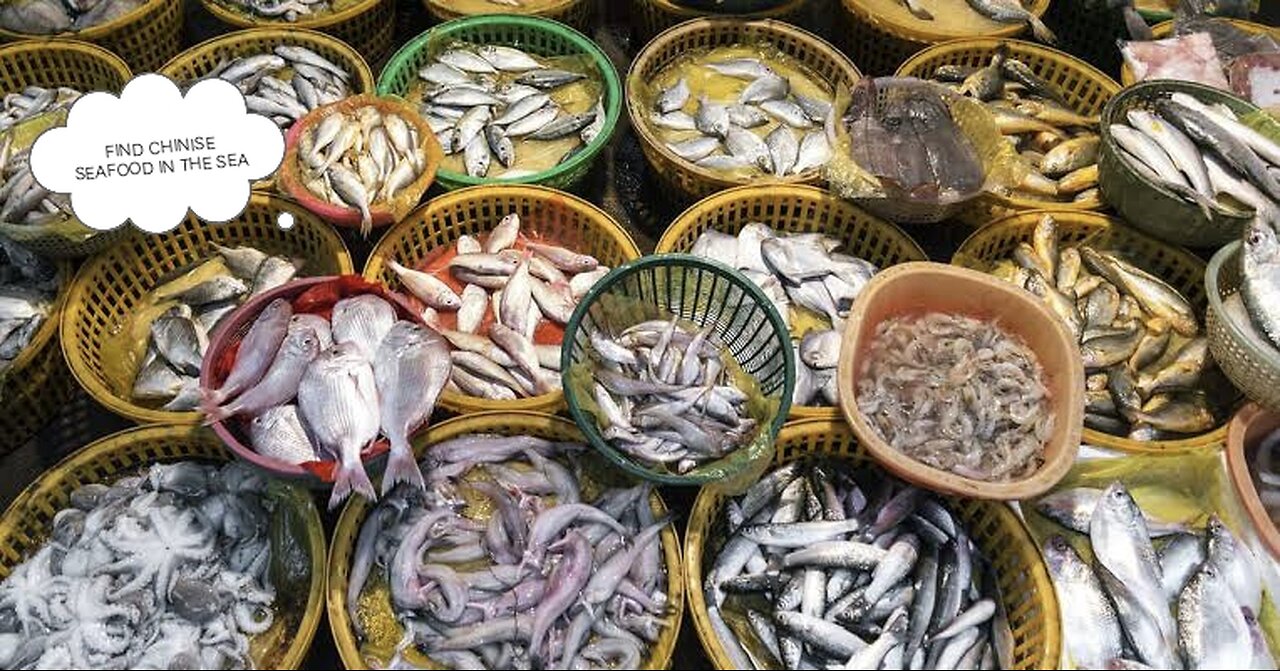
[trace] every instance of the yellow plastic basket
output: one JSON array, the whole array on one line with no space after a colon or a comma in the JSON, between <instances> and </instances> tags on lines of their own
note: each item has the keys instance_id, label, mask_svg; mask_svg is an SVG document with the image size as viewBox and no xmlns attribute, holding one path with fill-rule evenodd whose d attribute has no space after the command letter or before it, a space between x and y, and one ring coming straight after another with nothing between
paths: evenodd
<instances>
[{"instance_id":1,"label":"yellow plastic basket","mask_svg":"<svg viewBox=\"0 0 1280 671\"><path fill-rule=\"evenodd\" d=\"M1057 599L1047 571L1034 542L1016 514L1003 503L965 499L949 499L950 508L966 525L975 543L994 569L1015 642L1012 669L1058 669L1062 645L1061 625ZM695 501L687 527L684 553L689 607L696 631L707 654L717 669L735 669L709 622L703 591L703 577L713 563L713 549L724 542L722 511L726 498L714 488L704 487ZM778 437L775 467L811 455L829 455L845 458L855 468L875 468L870 457L844 422L809 418L785 424Z\"/></svg>"},{"instance_id":2,"label":"yellow plastic basket","mask_svg":"<svg viewBox=\"0 0 1280 671\"><path fill-rule=\"evenodd\" d=\"M341 659L346 669L369 669L369 663L360 653L347 608L346 594L350 567L359 531L372 506L363 498L353 497L346 505L337 523L331 546L328 564L327 607L328 618ZM581 433L573 423L565 419L541 413L517 411L513 412L483 412L451 419L434 426L414 437L415 454L421 457L436 443L470 434L526 435L557 441L586 442ZM669 667L684 616L685 587L678 535L669 525L660 535L667 576L667 597L671 611L666 617L667 623L641 665L641 669L665 669ZM650 504L656 517L666 514L667 509L657 490L651 493ZM441 668L415 651L405 655L410 663L427 663L426 668ZM618 473L619 483L630 482Z\"/></svg>"},{"instance_id":3,"label":"yellow plastic basket","mask_svg":"<svg viewBox=\"0 0 1280 671\"><path fill-rule=\"evenodd\" d=\"M1009 258L1019 242L1031 242L1036 225L1043 214L1051 214L1056 222L1060 245L1073 245L1087 241L1091 246L1121 252L1126 259L1170 284L1185 296L1203 321L1208 302L1204 285L1206 263L1184 249L1170 245L1132 229L1121 220L1096 213L1071 210L1039 210L1005 217L975 231L962 243L952 259L953 264L989 273L997 261ZM1187 452L1210 446L1223 446L1230 417L1226 416L1212 431L1178 440L1137 441L1084 427L1082 440L1086 444L1131 453L1164 454Z\"/></svg>"},{"instance_id":4,"label":"yellow plastic basket","mask_svg":"<svg viewBox=\"0 0 1280 671\"><path fill-rule=\"evenodd\" d=\"M931 22L913 20L908 24L895 21L866 6L864 0L841 0L844 10L839 14L842 20L837 34L843 37L842 46L858 66L870 75L889 75L917 52L932 45L960 38L987 37L1013 37L1021 34L1029 28L1025 23L1014 23L985 35L975 35L946 31L929 30ZM1050 0L1033 0L1026 9L1040 18L1049 7Z\"/></svg>"},{"instance_id":5,"label":"yellow plastic basket","mask_svg":"<svg viewBox=\"0 0 1280 671\"><path fill-rule=\"evenodd\" d=\"M294 22L275 20L242 12L221 0L199 0L204 8L220 21L235 28L273 27L292 34L297 29L309 29L332 35L351 47L361 55L372 68L377 69L394 49L395 0L358 0L340 10L308 17L304 17Z\"/></svg>"},{"instance_id":6,"label":"yellow plastic basket","mask_svg":"<svg viewBox=\"0 0 1280 671\"><path fill-rule=\"evenodd\" d=\"M1254 34L1268 33L1275 39L1280 40L1280 27L1266 25L1238 19L1218 19L1228 21L1236 27L1246 32ZM1152 26L1152 34L1155 39L1163 39L1173 36L1173 20L1168 20ZM1121 66L1121 83L1125 88L1137 83L1130 67L1122 61Z\"/></svg>"},{"instance_id":7,"label":"yellow plastic basket","mask_svg":"<svg viewBox=\"0 0 1280 671\"><path fill-rule=\"evenodd\" d=\"M43 544L55 514L69 505L70 494L77 488L89 483L108 483L156 463L167 463L188 460L216 463L231 462L232 458L212 432L198 427L150 426L123 431L89 444L52 467L22 492L7 509L0 521L0 579L8 576L14 567ZM324 576L325 540L321 520L309 494L299 489L291 498L300 506L299 513L305 521L306 539L299 539L310 555L310 582L307 601L296 628L266 659L256 660L260 668L295 669L300 667L309 651L322 615Z\"/></svg>"},{"instance_id":8,"label":"yellow plastic basket","mask_svg":"<svg viewBox=\"0 0 1280 671\"><path fill-rule=\"evenodd\" d=\"M136 72L153 72L180 50L183 25L183 8L181 0L148 0L135 10L99 25L80 31L63 33L54 37L90 42L102 47L123 59ZM35 39L38 44L46 42L45 36L27 34L0 28L0 41L23 41Z\"/></svg>"},{"instance_id":9,"label":"yellow plastic basket","mask_svg":"<svg viewBox=\"0 0 1280 671\"><path fill-rule=\"evenodd\" d=\"M71 397L75 389L74 380L67 369L58 344L59 321L74 269L69 262L61 262L57 268L62 287L45 322L37 331L29 344L0 376L0 406L6 411L0 414L0 455L6 454L21 446L48 423Z\"/></svg>"},{"instance_id":10,"label":"yellow plastic basket","mask_svg":"<svg viewBox=\"0 0 1280 671\"><path fill-rule=\"evenodd\" d=\"M389 258L411 268L421 267L436 254L446 252L463 234L480 235L488 233L506 214L517 213L522 219L522 230L534 230L548 239L596 258L603 264L612 268L640 257L639 249L628 233L604 211L577 196L545 187L530 185L482 185L448 192L420 206L387 231L371 252L363 273L365 278L397 289L402 285L386 263ZM522 399L499 401L467 396L447 390L441 394L440 405L459 414L492 410L516 410L554 412L564 408L564 399L561 391Z\"/></svg>"},{"instance_id":11,"label":"yellow plastic basket","mask_svg":"<svg viewBox=\"0 0 1280 671\"><path fill-rule=\"evenodd\" d=\"M761 221L779 231L792 233L819 232L842 241L841 251L867 260L882 268L902 262L927 260L927 255L912 238L894 224L874 216L823 189L805 185L762 185L738 187L717 193L696 203L676 218L658 242L655 253L688 252L701 234L709 230L735 235L748 223ZM838 407L803 406L792 405L789 417L835 419L841 415Z\"/></svg>"},{"instance_id":12,"label":"yellow plastic basket","mask_svg":"<svg viewBox=\"0 0 1280 671\"><path fill-rule=\"evenodd\" d=\"M434 20L438 22L444 22L466 16L501 13L508 14L520 14L551 19L571 26L581 31L591 32L595 3L591 0L558 0L532 10L527 10L521 7L511 7L490 3L491 9L483 11L460 12L452 9L452 3L441 0L422 0L423 5Z\"/></svg>"},{"instance_id":13,"label":"yellow plastic basket","mask_svg":"<svg viewBox=\"0 0 1280 671\"><path fill-rule=\"evenodd\" d=\"M695 18L712 17L747 20L774 19L791 23L799 23L808 0L788 0L768 9L740 14L716 13L702 9L684 6L669 0L631 0L630 9L630 21L638 40L646 41L663 31L682 22Z\"/></svg>"},{"instance_id":14,"label":"yellow plastic basket","mask_svg":"<svg viewBox=\"0 0 1280 671\"><path fill-rule=\"evenodd\" d=\"M196 412L169 412L135 403L126 390L114 388L103 363L108 359L125 355L113 344L113 339L140 301L161 283L213 253L212 245L252 245L269 254L280 254L303 260L302 275L336 275L354 272L349 252L335 231L296 203L273 195L253 193L245 212L227 223L207 224L190 214L176 230L163 234L143 234L137 231L111 249L89 260L80 270L71 284L61 322L63 351L73 375L94 400L115 413L140 423L196 424L202 416ZM293 216L296 224L286 231L277 224L278 214L287 212Z\"/></svg>"},{"instance_id":15,"label":"yellow plastic basket","mask_svg":"<svg viewBox=\"0 0 1280 671\"><path fill-rule=\"evenodd\" d=\"M818 183L822 178L820 169L780 178L726 179L718 173L695 165L677 156L658 136L649 123L649 110L639 92L674 61L695 50L738 44L766 43L796 61L820 82L825 82L832 90L841 85L850 90L861 76L859 70L837 49L817 36L801 29L776 20L745 21L725 18L702 18L685 22L664 31L647 44L634 59L626 79L626 98L628 115L653 174L675 201L691 202L725 189L750 183L791 184L802 183Z\"/></svg>"},{"instance_id":16,"label":"yellow plastic basket","mask_svg":"<svg viewBox=\"0 0 1280 671\"><path fill-rule=\"evenodd\" d=\"M917 53L899 67L896 74L900 77L930 78L939 67L951 65L978 67L988 64L997 47L1002 44L1006 45L1011 56L1026 64L1035 74L1051 84L1073 111L1084 116L1099 116L1107 101L1120 90L1120 86L1104 73L1080 59L1058 50L1022 40L990 38L951 40L925 49ZM1004 216L1027 210L1046 208L1087 211L1098 209L1102 206L1080 206L1070 202L1063 203L997 195L987 193L968 204L957 214L957 218L974 225L981 225Z\"/></svg>"}]
</instances>

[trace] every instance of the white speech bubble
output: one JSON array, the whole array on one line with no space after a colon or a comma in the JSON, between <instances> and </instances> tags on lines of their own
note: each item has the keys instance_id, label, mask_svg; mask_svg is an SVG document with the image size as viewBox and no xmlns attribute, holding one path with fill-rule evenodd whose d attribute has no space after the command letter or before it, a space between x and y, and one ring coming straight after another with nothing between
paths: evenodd
<instances>
[{"instance_id":1,"label":"white speech bubble","mask_svg":"<svg viewBox=\"0 0 1280 671\"><path fill-rule=\"evenodd\" d=\"M43 132L32 148L30 163L35 179L52 192L69 193L73 211L84 224L98 230L114 229L128 220L145 231L156 233L172 230L182 222L189 208L199 219L224 223L240 214L248 203L251 182L274 173L284 154L284 137L274 122L265 116L247 113L243 95L234 85L216 78L198 82L183 95L173 82L162 75L144 74L130 81L119 97L100 91L81 96L69 112L66 125Z\"/></svg>"}]
</instances>

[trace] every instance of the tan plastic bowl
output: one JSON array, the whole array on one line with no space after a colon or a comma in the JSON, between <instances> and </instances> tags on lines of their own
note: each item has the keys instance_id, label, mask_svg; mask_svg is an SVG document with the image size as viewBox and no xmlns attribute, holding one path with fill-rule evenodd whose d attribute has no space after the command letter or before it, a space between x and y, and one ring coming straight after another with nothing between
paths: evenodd
<instances>
[{"instance_id":1,"label":"tan plastic bowl","mask_svg":"<svg viewBox=\"0 0 1280 671\"><path fill-rule=\"evenodd\" d=\"M1075 459L1081 438L1084 405L1084 370L1077 344L1058 318L1033 294L980 272L937 263L913 262L888 268L874 276L854 302L844 335L838 370L841 406L855 433L877 462L906 481L938 492L980 499L1009 500L1029 498L1046 492L1065 476ZM1056 427L1044 451L1044 464L1027 478L1004 482L990 482L961 476L923 464L887 444L857 409L856 390L863 359L881 322L899 315L942 312L998 321L999 325L1022 340L1036 355L1043 368Z\"/></svg>"},{"instance_id":2,"label":"tan plastic bowl","mask_svg":"<svg viewBox=\"0 0 1280 671\"><path fill-rule=\"evenodd\" d=\"M1250 403L1238 411L1229 424L1227 439L1227 463L1230 476L1254 528L1273 557L1280 559L1280 534L1260 499L1248 465L1260 441L1275 430L1280 429L1280 415L1268 411L1255 403Z\"/></svg>"}]
</instances>

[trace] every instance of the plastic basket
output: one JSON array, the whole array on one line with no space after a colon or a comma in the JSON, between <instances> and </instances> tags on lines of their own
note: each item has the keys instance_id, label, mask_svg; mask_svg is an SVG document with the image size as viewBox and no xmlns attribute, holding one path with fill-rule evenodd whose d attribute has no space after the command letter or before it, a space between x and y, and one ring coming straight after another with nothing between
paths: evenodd
<instances>
[{"instance_id":1,"label":"plastic basket","mask_svg":"<svg viewBox=\"0 0 1280 671\"><path fill-rule=\"evenodd\" d=\"M1260 498L1252 476L1250 465L1256 455L1256 449L1261 441L1280 427L1280 416L1267 411L1257 404L1248 404L1239 410L1229 425L1226 455L1228 470L1241 502L1255 530L1263 543L1274 558L1280 559L1280 532Z\"/></svg>"},{"instance_id":2,"label":"plastic basket","mask_svg":"<svg viewBox=\"0 0 1280 671\"><path fill-rule=\"evenodd\" d=\"M1036 545L1015 513L1001 503L956 498L947 500L949 507L966 526L975 544L992 565L1014 640L1012 663L1013 669L1047 669L1059 667L1062 644L1062 631L1057 599L1049 576ZM691 512L685 539L685 573L691 618L703 647L716 669L735 669L709 622L702 581L714 562L714 554L724 541L724 520L721 512L727 498L713 489L705 488L699 493ZM777 452L772 465L778 466L810 456L827 455L844 459L854 468L874 468L864 448L843 422L811 419L791 422L783 427L777 438Z\"/></svg>"},{"instance_id":3,"label":"plastic basket","mask_svg":"<svg viewBox=\"0 0 1280 671\"><path fill-rule=\"evenodd\" d=\"M1167 282L1181 293L1201 315L1207 311L1204 262L1185 250L1162 242L1129 227L1117 219L1092 212L1046 210L1010 216L992 223L974 232L961 244L951 262L957 265L987 272L1000 260L1010 258L1019 242L1031 242L1036 225L1043 214L1051 214L1056 222L1060 247L1085 242L1097 248L1118 251L1130 262ZM1083 440L1086 444L1131 453L1166 454L1184 452L1221 444L1226 437L1226 420L1207 433L1178 440L1137 441L1084 427Z\"/></svg>"},{"instance_id":4,"label":"plastic basket","mask_svg":"<svg viewBox=\"0 0 1280 671\"><path fill-rule=\"evenodd\" d=\"M591 445L624 470L643 479L670 485L700 485L715 481L732 481L747 473L754 462L750 459L732 459L734 452L700 474L678 475L643 465L613 447L601 434L596 418L584 408L569 381L573 365L587 362L589 335L593 330L618 331L631 325L611 318L618 300L628 300L711 330L711 337L727 350L745 374L753 379L762 397L778 403L772 415L760 419L757 436L750 446L739 447L738 451L769 445L787 417L795 382L795 364L788 330L771 302L754 283L724 264L686 254L657 254L620 266L598 281L576 308L566 328L561 363L565 399L569 412Z\"/></svg>"},{"instance_id":5,"label":"plastic basket","mask_svg":"<svg viewBox=\"0 0 1280 671\"><path fill-rule=\"evenodd\" d=\"M1243 31L1254 34L1260 34L1267 33L1276 39L1280 41L1280 27L1270 26L1258 23L1237 19L1218 18L1219 21L1225 20ZM1167 20L1152 26L1152 34L1155 39L1161 39L1173 37L1174 24L1172 20ZM1120 67L1120 75L1123 86L1128 87L1137 83L1130 67L1122 60Z\"/></svg>"},{"instance_id":6,"label":"plastic basket","mask_svg":"<svg viewBox=\"0 0 1280 671\"><path fill-rule=\"evenodd\" d=\"M343 510L334 532L328 563L327 612L334 640L346 669L369 669L369 663L360 653L348 612L346 596L349 574L359 530L373 506L363 499L353 497ZM483 412L455 418L437 424L414 439L415 454L420 457L426 454L434 444L469 434L527 435L557 441L583 441L582 435L570 421L550 415L531 412ZM660 534L667 576L667 597L671 611L666 617L667 623L640 668L645 669L664 669L670 666L684 612L685 588L678 536L671 526ZM656 517L668 511L658 492L653 491L649 502ZM405 655L410 661L431 662L415 652Z\"/></svg>"},{"instance_id":7,"label":"plastic basket","mask_svg":"<svg viewBox=\"0 0 1280 671\"><path fill-rule=\"evenodd\" d=\"M512 7L495 4L489 5L494 9L478 12L464 13L452 9L451 4L445 0L422 0L423 5L434 20L438 22L445 22L464 17L485 14L518 14L545 18L569 25L580 31L590 31L593 27L591 22L596 4L590 0L561 0L530 10L520 7Z\"/></svg>"},{"instance_id":8,"label":"plastic basket","mask_svg":"<svg viewBox=\"0 0 1280 671\"><path fill-rule=\"evenodd\" d=\"M140 72L153 72L180 50L184 20L182 0L147 0L136 9L116 18L81 31L63 33L55 37L94 43L120 57L134 70ZM0 28L0 41L34 40L38 43L47 43L46 36L21 33Z\"/></svg>"},{"instance_id":9,"label":"plastic basket","mask_svg":"<svg viewBox=\"0 0 1280 671\"><path fill-rule=\"evenodd\" d=\"M441 47L455 41L469 42L474 44L515 46L537 56L586 55L599 75L606 114L605 124L595 139L570 159L549 169L516 179L477 178L464 174L441 169L436 179L442 187L449 190L483 184L535 184L560 189L568 189L583 179L590 171L601 151L610 141L621 113L622 91L617 73L607 54L586 36L567 26L548 19L530 16L500 15L483 15L459 19L437 26L421 34L397 51L379 76L378 92L383 95L405 96L418 77L417 73Z\"/></svg>"},{"instance_id":10,"label":"plastic basket","mask_svg":"<svg viewBox=\"0 0 1280 671\"><path fill-rule=\"evenodd\" d=\"M56 416L75 391L75 383L67 369L58 344L59 321L73 272L70 263L63 262L57 267L61 287L49 315L37 331L26 348L14 359L6 370L0 372L0 404L6 411L0 415L0 455L4 455L21 446Z\"/></svg>"},{"instance_id":11,"label":"plastic basket","mask_svg":"<svg viewBox=\"0 0 1280 671\"><path fill-rule=\"evenodd\" d=\"M767 9L743 13L715 12L695 7L685 6L669 0L630 0L630 20L637 39L643 42L673 26L691 19L707 17L733 18L747 20L774 19L794 24L799 23L808 0L787 0Z\"/></svg>"},{"instance_id":12,"label":"plastic basket","mask_svg":"<svg viewBox=\"0 0 1280 671\"><path fill-rule=\"evenodd\" d=\"M20 493L0 519L0 578L7 577L15 566L44 543L55 513L69 506L70 494L84 484L108 483L157 463L169 463L187 460L215 463L229 462L233 459L211 432L196 427L150 426L123 431L89 444L52 467ZM295 630L285 635L285 644L277 645L268 659L257 660L264 668L295 669L300 667L309 652L323 612L325 539L319 515L309 495L297 490L288 493L288 499L304 522L306 536L298 542L310 556L310 581L307 598Z\"/></svg>"},{"instance_id":13,"label":"plastic basket","mask_svg":"<svg viewBox=\"0 0 1280 671\"><path fill-rule=\"evenodd\" d=\"M1225 310L1225 300L1240 292L1242 280L1241 257L1242 243L1235 241L1225 246L1214 255L1205 274L1205 287L1208 303L1206 323L1211 353L1221 370L1243 394L1274 413L1280 407L1280 352L1250 324L1240 324L1237 318Z\"/></svg>"},{"instance_id":14,"label":"plastic basket","mask_svg":"<svg viewBox=\"0 0 1280 671\"><path fill-rule=\"evenodd\" d=\"M223 23L236 28L277 27L287 31L300 28L319 31L334 36L354 48L375 69L391 51L394 43L396 0L359 0L337 11L302 18L293 22L262 17L243 12L220 0L200 0L202 6L216 18Z\"/></svg>"},{"instance_id":15,"label":"plastic basket","mask_svg":"<svg viewBox=\"0 0 1280 671\"><path fill-rule=\"evenodd\" d=\"M71 285L61 322L63 351L74 377L93 399L113 412L140 423L196 424L202 416L196 412L170 412L137 404L126 389L113 388L104 367L104 360L126 354L108 345L142 299L166 279L213 254L212 244L254 246L269 254L280 254L304 260L303 275L331 275L352 273L353 264L344 243L332 229L294 202L274 196L254 193L244 213L227 223L207 224L190 215L175 231L158 235L132 232L129 238L83 265ZM295 225L287 230L278 227L277 216L285 211L295 218Z\"/></svg>"}]
</instances>

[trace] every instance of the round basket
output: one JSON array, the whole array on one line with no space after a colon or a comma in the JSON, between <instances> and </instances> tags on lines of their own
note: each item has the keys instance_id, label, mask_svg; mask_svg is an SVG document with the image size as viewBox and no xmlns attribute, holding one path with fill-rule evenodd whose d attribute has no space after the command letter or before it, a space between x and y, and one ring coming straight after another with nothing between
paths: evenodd
<instances>
[{"instance_id":1,"label":"round basket","mask_svg":"<svg viewBox=\"0 0 1280 671\"><path fill-rule=\"evenodd\" d=\"M264 252L298 258L305 262L302 272L309 275L351 274L353 267L349 253L336 232L296 203L271 195L254 193L243 213L227 223L207 224L190 215L175 231L158 235L133 232L129 238L85 263L73 280L61 320L63 353L75 378L91 397L110 411L140 423L196 424L202 418L198 412L170 412L138 404L130 397L129 389L110 379L105 362L113 357L127 356L115 337L144 297L164 281L213 254L212 245L251 245ZM295 225L286 231L277 224L277 216L285 211L295 218Z\"/></svg>"},{"instance_id":2,"label":"round basket","mask_svg":"<svg viewBox=\"0 0 1280 671\"><path fill-rule=\"evenodd\" d=\"M1000 260L1010 258L1019 242L1032 242L1034 230L1042 214L1051 213L1057 225L1059 246L1074 245L1085 242L1095 247L1119 251L1132 263L1160 278L1183 294L1200 315L1206 313L1205 263L1184 249L1169 245L1128 227L1118 219L1090 212L1052 210L1024 213L1003 218L972 233L960 246L952 260L952 264L987 272ZM1165 454L1192 451L1209 446L1220 445L1226 436L1226 420L1210 432L1178 440L1137 441L1087 428L1083 428L1083 443L1130 453Z\"/></svg>"},{"instance_id":3,"label":"round basket","mask_svg":"<svg viewBox=\"0 0 1280 671\"><path fill-rule=\"evenodd\" d=\"M729 179L714 171L700 167L677 156L654 131L649 121L650 111L641 92L646 90L654 79L675 61L694 51L738 44L767 44L795 61L819 82L834 90L841 85L850 90L861 76L859 69L834 47L814 34L777 20L744 21L724 18L704 18L687 21L664 31L644 46L632 63L626 79L627 110L631 123L653 174L673 201L691 202L725 189L750 183L793 184L798 183L817 183L822 180L821 169L815 168L796 175L751 179Z\"/></svg>"},{"instance_id":4,"label":"round basket","mask_svg":"<svg viewBox=\"0 0 1280 671\"><path fill-rule=\"evenodd\" d=\"M688 252L701 234L708 231L736 234L749 222L762 222L780 232L795 233L819 232L842 241L841 251L864 259L881 268L904 262L928 260L926 254L913 239L894 224L869 214L851 203L817 187L801 185L773 185L769 186L745 186L727 190L708 197L692 206L673 221L657 244L656 253ZM840 409L833 407L791 405L790 417L794 419L811 418L837 419Z\"/></svg>"},{"instance_id":5,"label":"round basket","mask_svg":"<svg viewBox=\"0 0 1280 671\"><path fill-rule=\"evenodd\" d=\"M29 554L37 550L44 543L55 513L69 506L71 492L89 483L108 483L157 463L169 463L188 460L209 463L224 463L233 460L213 433L196 427L149 426L122 431L89 444L52 467L20 493L0 519L0 578L5 578ZM284 495L305 527L305 538L296 539L309 556L309 586L305 604L298 604L289 612L298 613L296 628L271 650L269 659L256 660L263 668L299 669L310 649L323 612L325 538L320 517L309 495L301 490L286 490Z\"/></svg>"},{"instance_id":6,"label":"round basket","mask_svg":"<svg viewBox=\"0 0 1280 671\"><path fill-rule=\"evenodd\" d=\"M69 262L62 262L57 266L61 288L47 318L37 331L26 348L0 374L0 402L6 410L0 417L0 455L4 455L21 446L40 431L61 409L72 396L76 388L74 380L68 371L58 344L59 323L74 270Z\"/></svg>"},{"instance_id":7,"label":"round basket","mask_svg":"<svg viewBox=\"0 0 1280 671\"><path fill-rule=\"evenodd\" d=\"M56 36L95 44L120 57L136 72L151 72L156 70L181 49L184 14L182 0L147 0L136 9L102 24L79 31L63 33ZM42 43L47 44L46 36L22 33L0 28L0 41L22 41L37 49ZM118 90L122 84L113 88Z\"/></svg>"},{"instance_id":8,"label":"round basket","mask_svg":"<svg viewBox=\"0 0 1280 671\"><path fill-rule=\"evenodd\" d=\"M640 257L639 249L626 231L606 213L588 202L570 194L534 185L493 185L467 188L447 193L432 199L412 212L384 234L371 253L363 273L365 279L400 288L401 283L387 264L389 258L411 268L422 268L438 255L449 253L461 235L483 235L491 231L506 214L517 213L522 221L522 230L532 230L551 241L593 256L606 266L615 267ZM563 407L563 395L558 392L521 399L500 401L467 396L446 389L438 400L441 406L461 414L491 410L519 410L553 412Z\"/></svg>"},{"instance_id":9,"label":"round basket","mask_svg":"<svg viewBox=\"0 0 1280 671\"><path fill-rule=\"evenodd\" d=\"M576 308L566 328L561 358L564 393L567 409L591 445L619 467L640 478L669 485L700 485L714 482L732 487L763 463L757 456L772 452L772 442L789 412L795 381L795 364L788 329L768 298L752 281L723 264L686 254L656 254L619 266L596 283ZM711 336L731 355L744 374L751 378L766 407L765 416L756 416L758 427L755 438L717 461L704 464L683 476L645 465L614 448L602 435L595 415L583 407L590 395L580 398L573 383L576 365L587 365L590 332L598 330L617 332L636 322L628 318L668 319L671 314L711 332Z\"/></svg>"},{"instance_id":10,"label":"round basket","mask_svg":"<svg viewBox=\"0 0 1280 671\"><path fill-rule=\"evenodd\" d=\"M658 34L675 25L691 19L709 17L730 18L746 20L773 19L798 25L808 0L787 0L767 9L742 13L719 12L678 4L670 0L631 0L629 17L635 37L642 42L646 42Z\"/></svg>"},{"instance_id":11,"label":"round basket","mask_svg":"<svg viewBox=\"0 0 1280 671\"><path fill-rule=\"evenodd\" d=\"M1250 464L1256 457L1256 451L1261 441L1280 427L1280 415L1264 410L1261 406L1251 403L1241 408L1232 419L1228 431L1226 457L1229 474L1254 529L1273 557L1280 560L1280 533L1260 498L1253 479Z\"/></svg>"},{"instance_id":12,"label":"round basket","mask_svg":"<svg viewBox=\"0 0 1280 671\"><path fill-rule=\"evenodd\" d=\"M843 21L837 33L843 37L842 47L861 68L870 75L889 75L915 53L934 44L962 38L987 37L1014 37L1028 30L1027 23L1012 23L984 35L968 34L954 31L938 30L928 22L915 19L904 6L894 6L889 17L867 6L864 0L842 0L843 11L839 13ZM1027 9L1035 16L1043 16L1051 0L1033 0Z\"/></svg>"},{"instance_id":13,"label":"round basket","mask_svg":"<svg viewBox=\"0 0 1280 671\"><path fill-rule=\"evenodd\" d=\"M1204 283L1208 302L1206 324L1211 352L1219 367L1244 395L1272 412L1280 411L1280 355L1270 341L1249 323L1241 324L1241 319L1248 320L1247 313L1233 314L1226 310L1226 300L1240 291L1242 282L1241 255L1242 243L1235 241L1225 246L1213 256L1206 271Z\"/></svg>"},{"instance_id":14,"label":"round basket","mask_svg":"<svg viewBox=\"0 0 1280 671\"><path fill-rule=\"evenodd\" d=\"M1207 218L1199 208L1155 183L1129 166L1121 156L1109 127L1114 123L1126 123L1126 113L1130 109L1177 92L1189 94L1207 104L1223 103L1239 115L1259 111L1256 107L1224 91L1190 82L1158 80L1127 87L1107 104L1101 119L1101 142L1098 161L1100 186L1104 201L1112 206L1121 216L1146 233L1173 244L1194 247L1217 247L1239 238L1243 227L1252 217L1230 217L1214 212L1212 218ZM1280 138L1280 122L1270 121L1272 133Z\"/></svg>"},{"instance_id":15,"label":"round basket","mask_svg":"<svg viewBox=\"0 0 1280 671\"><path fill-rule=\"evenodd\" d=\"M992 565L1014 640L1012 663L1013 669L1037 669L1058 668L1062 647L1062 633L1057 599L1049 576L1035 543L1016 514L1005 505L995 502L956 498L947 500L949 507L967 527L975 544ZM702 582L714 562L714 553L724 540L724 520L721 512L726 501L723 494L711 488L703 488L695 501L686 530L684 556L690 614L703 647L716 669L736 669L709 622ZM869 456L845 423L836 421L812 419L787 423L779 434L773 467L813 455L829 455L846 459L853 468L874 468Z\"/></svg>"},{"instance_id":16,"label":"round basket","mask_svg":"<svg viewBox=\"0 0 1280 671\"><path fill-rule=\"evenodd\" d=\"M357 0L340 10L297 20L293 22L262 17L243 12L220 0L200 0L201 5L216 18L223 23L238 29L261 27L276 27L292 33L294 29L309 29L329 34L350 46L362 56L370 66L376 69L390 53L394 43L396 0Z\"/></svg>"},{"instance_id":17,"label":"round basket","mask_svg":"<svg viewBox=\"0 0 1280 671\"><path fill-rule=\"evenodd\" d=\"M532 54L546 57L576 55L587 56L600 77L606 113L605 124L593 141L568 160L551 168L516 179L502 180L473 177L465 173L440 169L437 180L442 187L449 190L482 184L513 183L537 184L558 189L568 189L585 177L612 136L621 113L622 91L617 73L607 54L586 36L569 27L548 19L529 16L499 15L483 15L454 20L424 32L397 51L378 78L378 94L405 96L418 77L418 72L443 45L457 41L479 44L515 46Z\"/></svg>"},{"instance_id":18,"label":"round basket","mask_svg":"<svg viewBox=\"0 0 1280 671\"><path fill-rule=\"evenodd\" d=\"M347 504L338 520L330 549L326 606L333 637L345 669L369 669L369 663L361 654L348 612L346 595L350 569L359 531L372 506L363 499L353 498ZM420 457L428 453L431 445L469 434L527 435L557 441L583 441L583 435L566 419L534 412L485 412L454 418L437 424L414 439L415 454ZM684 612L685 588L678 536L670 525L660 533L668 584L667 589L668 603L673 611L666 616L667 622L640 669L669 669ZM657 491L653 491L649 500L656 518L668 510ZM414 650L405 655L410 662L430 662Z\"/></svg>"},{"instance_id":19,"label":"round basket","mask_svg":"<svg viewBox=\"0 0 1280 671\"><path fill-rule=\"evenodd\" d=\"M569 25L580 31L590 31L593 27L591 22L594 12L595 3L590 0L555 0L537 8L512 7L486 2L488 8L457 11L451 6L457 3L446 0L422 0L423 5L434 20L441 23L464 17L488 14L506 14L531 16L545 18Z\"/></svg>"},{"instance_id":20,"label":"round basket","mask_svg":"<svg viewBox=\"0 0 1280 671\"><path fill-rule=\"evenodd\" d=\"M1053 85L1073 111L1084 116L1098 116L1108 100L1120 90L1120 86L1107 75L1085 62L1061 51L1022 40L986 38L956 40L935 45L915 54L897 70L896 76L929 79L940 66L954 66L980 67L989 63L997 47L1004 45L1008 48L1010 56L1024 63L1038 76ZM1048 207L1072 210L1093 210L1102 206L1080 206L1070 202L1061 203L985 193L963 207L956 217L971 224L981 225L998 218L1023 211Z\"/></svg>"},{"instance_id":21,"label":"round basket","mask_svg":"<svg viewBox=\"0 0 1280 671\"><path fill-rule=\"evenodd\" d=\"M1238 19L1218 18L1217 20L1227 21L1237 28L1245 32L1253 34L1268 34L1280 41L1280 27L1270 26L1262 24ZM1163 39L1173 36L1174 23L1171 19L1157 24L1152 27L1152 34L1155 39ZM1122 62L1120 68L1121 82L1126 88L1137 83L1132 70L1127 63Z\"/></svg>"},{"instance_id":22,"label":"round basket","mask_svg":"<svg viewBox=\"0 0 1280 671\"><path fill-rule=\"evenodd\" d=\"M0 93L15 92L32 85L47 87L67 86L83 92L104 91L118 93L132 77L129 66L115 54L91 43L61 39L22 40L24 41L0 46ZM0 233L18 242L40 256L58 259L78 258L91 255L111 245L125 235L123 227L110 231L96 231L82 224L66 234L49 231L47 227L33 227L0 223Z\"/></svg>"}]
</instances>

